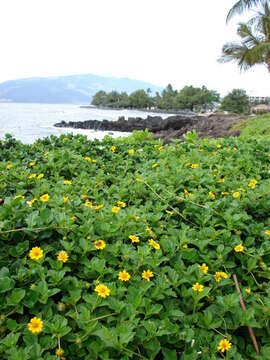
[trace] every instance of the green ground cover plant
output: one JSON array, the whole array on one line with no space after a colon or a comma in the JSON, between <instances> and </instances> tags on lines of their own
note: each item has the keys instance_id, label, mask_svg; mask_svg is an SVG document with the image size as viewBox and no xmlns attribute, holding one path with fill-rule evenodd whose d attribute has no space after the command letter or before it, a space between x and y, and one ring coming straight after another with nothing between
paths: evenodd
<instances>
[{"instance_id":1,"label":"green ground cover plant","mask_svg":"<svg viewBox=\"0 0 270 360\"><path fill-rule=\"evenodd\" d=\"M233 130L240 130L240 133L241 131L240 137L245 138L249 138L253 137L260 138L264 138L270 140L270 115L268 114L263 114L265 115L253 116L249 117L248 119L244 120L240 123L233 126Z\"/></svg>"},{"instance_id":2,"label":"green ground cover plant","mask_svg":"<svg viewBox=\"0 0 270 360\"><path fill-rule=\"evenodd\" d=\"M40 140L31 145L26 145L7 137L0 145L0 358L9 360L104 359L163 359L167 360L216 359L270 359L269 335L270 297L270 143L265 140L230 138L219 140L198 140L195 133L189 133L183 143L175 141L169 146L153 140L147 132L135 133L130 138L114 140L107 136L103 141L89 142L86 137L68 135ZM237 277L247 311L241 309L233 275ZM248 327L253 327L260 352L256 353L248 332Z\"/></svg>"}]
</instances>

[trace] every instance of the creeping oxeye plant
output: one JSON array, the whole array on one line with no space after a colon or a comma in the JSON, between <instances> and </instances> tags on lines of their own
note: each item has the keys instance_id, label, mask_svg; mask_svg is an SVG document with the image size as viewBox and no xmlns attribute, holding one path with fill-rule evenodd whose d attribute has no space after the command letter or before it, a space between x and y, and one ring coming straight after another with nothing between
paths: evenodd
<instances>
[{"instance_id":1,"label":"creeping oxeye plant","mask_svg":"<svg viewBox=\"0 0 270 360\"><path fill-rule=\"evenodd\" d=\"M164 146L160 141L153 140L148 132L136 132L127 138L113 140L109 137L89 142L86 137L79 135L52 136L27 146L15 140L8 148L0 144L0 359L85 360L128 359L174 360L181 354L182 359L270 359L269 330L270 259L269 254L270 228L270 155L270 144L263 140L243 140L239 138L227 138L222 140L190 138ZM247 328L253 328L260 351L257 356ZM242 311L234 280L236 276L247 311Z\"/></svg>"}]
</instances>

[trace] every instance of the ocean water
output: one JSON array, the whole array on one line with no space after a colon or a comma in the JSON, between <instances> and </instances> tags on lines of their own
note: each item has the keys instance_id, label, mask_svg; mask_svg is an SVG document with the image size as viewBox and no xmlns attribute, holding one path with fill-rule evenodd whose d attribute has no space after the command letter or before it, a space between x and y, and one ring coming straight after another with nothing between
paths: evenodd
<instances>
[{"instance_id":1,"label":"ocean water","mask_svg":"<svg viewBox=\"0 0 270 360\"><path fill-rule=\"evenodd\" d=\"M101 139L107 134L113 137L128 136L130 133L116 132L111 132L88 130L65 128L55 128L54 124L63 120L67 121L101 120L105 119L115 121L121 116L130 117L140 117L145 118L149 115L158 115L153 113L131 110L107 110L91 108L81 108L77 105L55 104L42 104L0 103L0 139L8 133L24 143L32 143L39 138L43 138L52 135L60 135L65 133L84 134L91 140L95 139ZM157 114L164 118L169 115L168 114Z\"/></svg>"}]
</instances>

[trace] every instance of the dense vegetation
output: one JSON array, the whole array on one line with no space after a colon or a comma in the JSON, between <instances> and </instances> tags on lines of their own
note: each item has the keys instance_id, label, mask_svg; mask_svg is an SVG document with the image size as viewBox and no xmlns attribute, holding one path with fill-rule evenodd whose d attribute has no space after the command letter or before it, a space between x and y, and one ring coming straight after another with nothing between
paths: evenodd
<instances>
[{"instance_id":1,"label":"dense vegetation","mask_svg":"<svg viewBox=\"0 0 270 360\"><path fill-rule=\"evenodd\" d=\"M86 137L69 135L41 140L32 145L24 145L12 139L7 139L0 144L0 314L0 358L9 360L98 359L156 359L175 360L181 352L181 359L265 359L270 358L269 334L270 294L270 254L269 250L270 230L270 147L269 142L254 139L246 141L235 138L220 140L198 140L195 133L187 134L185 143L176 142L168 146L152 140L147 133L136 133L126 139L89 142ZM247 312L241 310L233 277L235 273L247 307ZM253 327L261 351L257 356L248 334L248 326Z\"/></svg>"},{"instance_id":2,"label":"dense vegetation","mask_svg":"<svg viewBox=\"0 0 270 360\"><path fill-rule=\"evenodd\" d=\"M100 91L96 93L92 100L92 105L116 108L135 108L140 109L153 108L164 110L184 109L195 110L206 110L213 109L219 101L220 97L216 91L208 90L204 85L202 88L198 88L191 86L185 86L181 91L174 90L170 83L159 95L158 91L154 96L151 95L151 91L138 90L133 92L129 95L124 92L121 93L114 91L107 93L104 91Z\"/></svg>"},{"instance_id":3,"label":"dense vegetation","mask_svg":"<svg viewBox=\"0 0 270 360\"><path fill-rule=\"evenodd\" d=\"M234 89L227 95L223 98L221 104L220 109L226 111L233 113L240 114L248 114L250 111L250 103L249 98L245 90L239 89Z\"/></svg>"}]
</instances>

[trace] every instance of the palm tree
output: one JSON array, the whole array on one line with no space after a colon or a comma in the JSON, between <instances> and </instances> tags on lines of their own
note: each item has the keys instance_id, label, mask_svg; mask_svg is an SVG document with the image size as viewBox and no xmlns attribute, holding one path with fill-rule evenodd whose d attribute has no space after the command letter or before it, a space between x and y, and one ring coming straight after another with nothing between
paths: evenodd
<instances>
[{"instance_id":1,"label":"palm tree","mask_svg":"<svg viewBox=\"0 0 270 360\"><path fill-rule=\"evenodd\" d=\"M222 55L219 60L219 62L226 63L224 62L236 61L241 70L246 70L257 64L264 64L270 73L270 6L266 1L261 11L257 11L256 15L246 23L240 23L237 32L241 39L241 41L237 42L226 43L223 47L222 51Z\"/></svg>"},{"instance_id":2,"label":"palm tree","mask_svg":"<svg viewBox=\"0 0 270 360\"><path fill-rule=\"evenodd\" d=\"M251 8L256 7L259 5L265 6L264 5L270 2L268 1L270 0L238 0L235 5L231 8L227 16L227 22L231 20L232 17L236 15L241 14L246 10L250 10Z\"/></svg>"}]
</instances>

